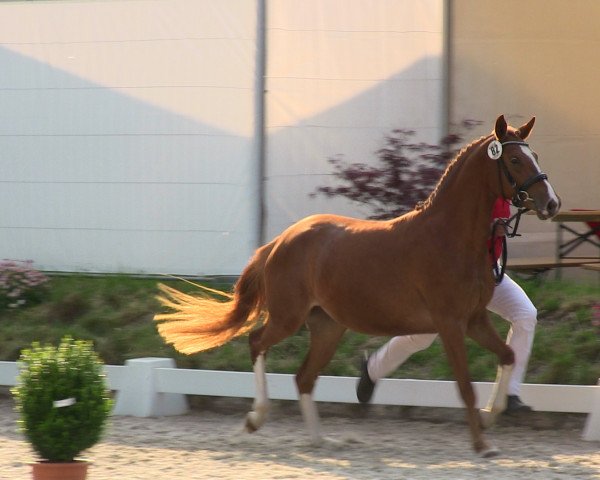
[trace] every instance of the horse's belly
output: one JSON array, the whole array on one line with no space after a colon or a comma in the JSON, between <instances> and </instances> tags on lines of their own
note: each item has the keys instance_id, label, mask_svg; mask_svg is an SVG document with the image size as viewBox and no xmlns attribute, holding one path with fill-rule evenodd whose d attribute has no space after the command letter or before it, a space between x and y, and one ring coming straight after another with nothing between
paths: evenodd
<instances>
[{"instance_id":1,"label":"horse's belly","mask_svg":"<svg viewBox=\"0 0 600 480\"><path fill-rule=\"evenodd\" d=\"M348 295L340 291L339 296L323 301L320 305L331 317L351 330L370 335L398 335L436 332L430 312L419 299L407 294L397 294L392 297L381 292L373 292L369 295L359 294L352 294Z\"/></svg>"},{"instance_id":2,"label":"horse's belly","mask_svg":"<svg viewBox=\"0 0 600 480\"><path fill-rule=\"evenodd\" d=\"M398 270L381 282L377 276L359 275L338 276L335 282L321 285L318 303L331 317L351 330L372 335L397 335L427 333L436 333L441 322L467 322L477 310L485 309L484 293L481 282L453 282L441 278L427 282L417 282L413 275ZM460 288L450 286L460 284ZM461 295L461 291L469 293Z\"/></svg>"},{"instance_id":3,"label":"horse's belly","mask_svg":"<svg viewBox=\"0 0 600 480\"><path fill-rule=\"evenodd\" d=\"M354 318L345 323L349 329L360 333L377 336L394 336L433 333L437 333L437 329L427 317L413 316L409 317L404 317L388 318L384 317Z\"/></svg>"}]
</instances>

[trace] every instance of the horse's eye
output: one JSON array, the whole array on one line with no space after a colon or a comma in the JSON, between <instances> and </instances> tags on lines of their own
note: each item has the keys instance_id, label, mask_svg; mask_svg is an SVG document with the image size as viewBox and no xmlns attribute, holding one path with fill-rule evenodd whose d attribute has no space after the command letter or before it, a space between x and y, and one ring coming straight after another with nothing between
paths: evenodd
<instances>
[{"instance_id":1,"label":"horse's eye","mask_svg":"<svg viewBox=\"0 0 600 480\"><path fill-rule=\"evenodd\" d=\"M520 160L516 157L512 157L510 160L511 164L516 165L520 163Z\"/></svg>"}]
</instances>

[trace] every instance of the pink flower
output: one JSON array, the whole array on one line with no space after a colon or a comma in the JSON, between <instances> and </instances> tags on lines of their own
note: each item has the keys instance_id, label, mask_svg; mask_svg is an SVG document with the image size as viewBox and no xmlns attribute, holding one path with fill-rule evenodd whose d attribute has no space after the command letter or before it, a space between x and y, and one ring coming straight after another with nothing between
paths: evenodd
<instances>
[{"instance_id":1,"label":"pink flower","mask_svg":"<svg viewBox=\"0 0 600 480\"><path fill-rule=\"evenodd\" d=\"M50 279L34 268L32 260L18 261L5 259L0 262L0 306L4 305L10 308L16 308L26 303L26 298L32 290L46 283Z\"/></svg>"}]
</instances>

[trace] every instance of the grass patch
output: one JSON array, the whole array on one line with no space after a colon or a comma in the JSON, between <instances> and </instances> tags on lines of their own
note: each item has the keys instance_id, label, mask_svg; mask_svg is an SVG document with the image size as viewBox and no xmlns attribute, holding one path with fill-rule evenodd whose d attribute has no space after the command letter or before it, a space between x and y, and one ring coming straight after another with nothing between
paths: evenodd
<instances>
[{"instance_id":1,"label":"grass patch","mask_svg":"<svg viewBox=\"0 0 600 480\"><path fill-rule=\"evenodd\" d=\"M192 356L181 355L161 340L152 318L158 310L156 280L124 276L86 277L86 276L52 276L42 303L18 309L1 310L0 360L16 361L22 348L29 347L32 341L57 344L66 333L76 338L93 341L97 351L105 363L119 365L129 359L150 356L174 358L179 367L239 371L251 371L247 337L239 338L217 349ZM533 383L595 384L600 376L600 328L593 320L592 307L600 303L600 285L548 281L544 282L520 282L539 310L538 325L526 381ZM356 376L359 372L359 362L363 350L373 351L385 342L388 338L372 337L347 331L333 359L323 373L327 375ZM431 347L414 355L391 376L402 378L435 379L454 379L438 338ZM305 328L269 350L267 365L270 372L296 373L309 346L309 335ZM467 346L471 376L476 381L494 380L496 372L496 358L468 339ZM494 322L501 335L506 336L509 324L495 316ZM195 287L182 282L172 282L174 287L189 291ZM231 284L207 283L209 287L230 290Z\"/></svg>"}]
</instances>

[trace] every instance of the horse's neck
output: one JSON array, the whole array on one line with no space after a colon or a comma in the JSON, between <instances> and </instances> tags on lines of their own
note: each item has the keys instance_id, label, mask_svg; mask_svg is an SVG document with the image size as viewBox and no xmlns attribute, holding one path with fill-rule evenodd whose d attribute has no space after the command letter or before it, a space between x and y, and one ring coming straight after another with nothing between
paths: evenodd
<instances>
[{"instance_id":1,"label":"horse's neck","mask_svg":"<svg viewBox=\"0 0 600 480\"><path fill-rule=\"evenodd\" d=\"M432 221L440 222L441 231L453 235L459 239L464 237L475 246L479 245L484 249L490 234L491 212L497 195L494 191L496 186L493 164L487 157L481 158L485 153L481 143L473 146L471 152L466 152L446 174L440 185L429 206L424 214Z\"/></svg>"}]
</instances>

